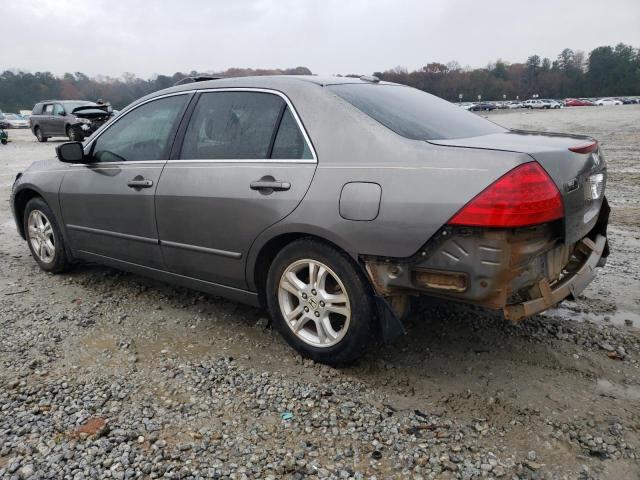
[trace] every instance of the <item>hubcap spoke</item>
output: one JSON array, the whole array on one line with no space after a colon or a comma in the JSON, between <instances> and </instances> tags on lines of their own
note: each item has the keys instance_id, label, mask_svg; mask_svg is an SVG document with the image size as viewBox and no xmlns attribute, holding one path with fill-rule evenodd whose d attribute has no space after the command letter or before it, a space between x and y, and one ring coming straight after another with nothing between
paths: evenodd
<instances>
[{"instance_id":1,"label":"hubcap spoke","mask_svg":"<svg viewBox=\"0 0 640 480\"><path fill-rule=\"evenodd\" d=\"M318 265L314 262L309 262L308 266L309 272L309 285L313 287L316 287L318 269Z\"/></svg>"},{"instance_id":2,"label":"hubcap spoke","mask_svg":"<svg viewBox=\"0 0 640 480\"><path fill-rule=\"evenodd\" d=\"M288 272L286 276L287 279L298 291L303 290L308 286L301 280L298 277L294 272Z\"/></svg>"},{"instance_id":3,"label":"hubcap spoke","mask_svg":"<svg viewBox=\"0 0 640 480\"><path fill-rule=\"evenodd\" d=\"M331 324L328 316L324 317L317 322L317 326L320 331L322 331L322 336L324 337L325 341L329 340L330 341L334 340L339 334L333 328Z\"/></svg>"},{"instance_id":4,"label":"hubcap spoke","mask_svg":"<svg viewBox=\"0 0 640 480\"><path fill-rule=\"evenodd\" d=\"M324 291L327 277L328 277L328 271L324 266L320 266L318 270L317 279L315 287L317 288L317 290L321 292Z\"/></svg>"},{"instance_id":5,"label":"hubcap spoke","mask_svg":"<svg viewBox=\"0 0 640 480\"><path fill-rule=\"evenodd\" d=\"M45 240L44 244L49 255L53 255L55 248L51 240L47 239L48 240Z\"/></svg>"},{"instance_id":6,"label":"hubcap spoke","mask_svg":"<svg viewBox=\"0 0 640 480\"><path fill-rule=\"evenodd\" d=\"M298 305L295 309L291 311L286 314L286 319L290 322L297 320L299 316L303 313L303 309L302 305Z\"/></svg>"},{"instance_id":7,"label":"hubcap spoke","mask_svg":"<svg viewBox=\"0 0 640 480\"><path fill-rule=\"evenodd\" d=\"M342 293L334 294L330 294L325 291L321 291L322 295L324 299L327 304L342 304L346 303L347 299L345 295Z\"/></svg>"},{"instance_id":8,"label":"hubcap spoke","mask_svg":"<svg viewBox=\"0 0 640 480\"><path fill-rule=\"evenodd\" d=\"M310 320L310 318L305 315L304 315L296 321L291 327L294 332L294 333L298 333Z\"/></svg>"},{"instance_id":9,"label":"hubcap spoke","mask_svg":"<svg viewBox=\"0 0 640 480\"><path fill-rule=\"evenodd\" d=\"M345 306L341 306L333 304L330 304L325 307L327 311L335 313L346 317L349 315L349 311L347 307Z\"/></svg>"}]
</instances>

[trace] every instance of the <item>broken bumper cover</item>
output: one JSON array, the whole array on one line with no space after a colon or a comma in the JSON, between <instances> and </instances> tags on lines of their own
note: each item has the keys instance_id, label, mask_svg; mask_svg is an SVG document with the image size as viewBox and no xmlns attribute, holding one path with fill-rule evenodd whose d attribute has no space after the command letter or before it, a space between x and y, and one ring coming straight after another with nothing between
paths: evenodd
<instances>
[{"instance_id":1,"label":"broken bumper cover","mask_svg":"<svg viewBox=\"0 0 640 480\"><path fill-rule=\"evenodd\" d=\"M585 250L588 255L586 260L578 270L569 274L552 286L546 278L540 280L537 286L542 296L516 304L512 304L504 306L504 313L507 320L518 321L524 318L541 312L569 297L576 298L595 277L595 267L602 266L601 261L607 242L605 235L596 234L595 242L589 238L583 238L578 247Z\"/></svg>"},{"instance_id":2,"label":"broken bumper cover","mask_svg":"<svg viewBox=\"0 0 640 480\"><path fill-rule=\"evenodd\" d=\"M402 296L423 294L503 310L506 318L514 322L547 309L568 297L579 295L595 276L595 268L604 265L608 250L606 235L609 207L604 201L597 222L590 232L576 243L564 244L561 225L548 224L516 229L495 229L446 226L413 257L404 259L363 257L367 272L377 294L392 299Z\"/></svg>"}]
</instances>

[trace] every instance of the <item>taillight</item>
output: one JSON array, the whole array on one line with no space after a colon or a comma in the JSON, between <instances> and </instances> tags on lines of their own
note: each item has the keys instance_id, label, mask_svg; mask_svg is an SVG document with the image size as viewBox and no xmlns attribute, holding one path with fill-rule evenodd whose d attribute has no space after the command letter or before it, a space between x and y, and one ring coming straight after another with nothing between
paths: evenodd
<instances>
[{"instance_id":1,"label":"taillight","mask_svg":"<svg viewBox=\"0 0 640 480\"><path fill-rule=\"evenodd\" d=\"M583 154L587 154L597 150L598 146L598 141L589 141L591 142L586 142L569 148L569 150L575 153Z\"/></svg>"},{"instance_id":2,"label":"taillight","mask_svg":"<svg viewBox=\"0 0 640 480\"><path fill-rule=\"evenodd\" d=\"M537 162L533 161L518 166L497 180L474 198L457 213L448 223L454 225L493 227L521 227L549 222L563 217L563 205L561 195L553 181L546 172Z\"/></svg>"}]
</instances>

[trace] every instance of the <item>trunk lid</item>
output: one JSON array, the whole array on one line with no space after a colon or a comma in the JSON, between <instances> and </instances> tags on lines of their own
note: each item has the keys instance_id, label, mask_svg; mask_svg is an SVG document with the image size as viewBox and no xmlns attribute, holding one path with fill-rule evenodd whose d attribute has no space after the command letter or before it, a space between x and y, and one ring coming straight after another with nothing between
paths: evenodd
<instances>
[{"instance_id":1,"label":"trunk lid","mask_svg":"<svg viewBox=\"0 0 640 480\"><path fill-rule=\"evenodd\" d=\"M568 149L594 140L585 136L512 130L506 132L475 137L428 141L433 144L454 147L517 152L527 154L539 163L546 171L555 183L563 198L564 210L564 224L565 242L570 243L575 242L587 235L595 225L603 202L606 179L606 166L600 148L588 153L576 153Z\"/></svg>"}]
</instances>

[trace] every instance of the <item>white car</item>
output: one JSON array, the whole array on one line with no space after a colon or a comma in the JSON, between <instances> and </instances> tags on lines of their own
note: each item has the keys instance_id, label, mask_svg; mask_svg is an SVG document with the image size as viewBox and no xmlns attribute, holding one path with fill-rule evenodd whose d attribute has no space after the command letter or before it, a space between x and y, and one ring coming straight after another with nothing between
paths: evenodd
<instances>
[{"instance_id":1,"label":"white car","mask_svg":"<svg viewBox=\"0 0 640 480\"><path fill-rule=\"evenodd\" d=\"M523 108L538 109L548 109L555 108L549 100L541 99L530 99L523 102Z\"/></svg>"},{"instance_id":2,"label":"white car","mask_svg":"<svg viewBox=\"0 0 640 480\"><path fill-rule=\"evenodd\" d=\"M518 101L509 101L505 102L505 108L508 109L512 109L523 108L523 103Z\"/></svg>"},{"instance_id":3,"label":"white car","mask_svg":"<svg viewBox=\"0 0 640 480\"><path fill-rule=\"evenodd\" d=\"M0 114L0 119L4 123L8 125L8 128L29 128L29 124L28 120L24 118L20 115L8 113L4 114Z\"/></svg>"},{"instance_id":4,"label":"white car","mask_svg":"<svg viewBox=\"0 0 640 480\"><path fill-rule=\"evenodd\" d=\"M551 99L544 99L541 101L549 103L552 109L557 109L564 108L564 103L560 101Z\"/></svg>"},{"instance_id":5,"label":"white car","mask_svg":"<svg viewBox=\"0 0 640 480\"><path fill-rule=\"evenodd\" d=\"M610 98L601 98L593 103L597 106L612 106L623 105L622 101L616 99Z\"/></svg>"}]
</instances>

